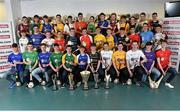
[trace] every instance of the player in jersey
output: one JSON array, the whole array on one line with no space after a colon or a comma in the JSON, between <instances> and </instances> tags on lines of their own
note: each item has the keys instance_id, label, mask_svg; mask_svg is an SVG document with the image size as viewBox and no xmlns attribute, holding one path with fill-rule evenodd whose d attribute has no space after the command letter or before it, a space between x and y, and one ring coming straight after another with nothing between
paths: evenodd
<instances>
[{"instance_id":1,"label":"player in jersey","mask_svg":"<svg viewBox=\"0 0 180 111\"><path fill-rule=\"evenodd\" d=\"M99 18L98 27L102 28L101 29L101 34L105 36L107 35L106 31L107 31L108 26L109 28L109 23L106 19L105 21L105 16L107 16L103 13L101 13L99 14Z\"/></svg>"},{"instance_id":2,"label":"player in jersey","mask_svg":"<svg viewBox=\"0 0 180 111\"><path fill-rule=\"evenodd\" d=\"M130 76L128 70L126 66L126 53L127 52L123 51L123 43L121 42L117 44L117 51L114 52L112 56L112 61L116 74L116 80L114 81L116 84L116 81L121 80L119 81L123 83L121 84L126 84L131 85L132 83L131 78L130 80Z\"/></svg>"},{"instance_id":3,"label":"player in jersey","mask_svg":"<svg viewBox=\"0 0 180 111\"><path fill-rule=\"evenodd\" d=\"M51 32L53 32L53 28L49 21L49 17L46 15L44 15L43 18L44 23L43 24L42 29L42 33L46 33L47 30Z\"/></svg>"},{"instance_id":4,"label":"player in jersey","mask_svg":"<svg viewBox=\"0 0 180 111\"><path fill-rule=\"evenodd\" d=\"M33 77L35 77L38 81L38 82L42 84L40 85L45 85L46 83L47 82L49 82L49 78L48 74L50 70L50 66L49 64L50 60L49 62L50 54L50 53L46 51L46 44L43 43L40 45L41 51L38 55L38 59L39 63L38 65L39 67L33 70L32 73ZM46 82L45 83L44 77L43 77L42 78L38 75L42 73L43 74L42 76L46 75L45 76Z\"/></svg>"},{"instance_id":5,"label":"player in jersey","mask_svg":"<svg viewBox=\"0 0 180 111\"><path fill-rule=\"evenodd\" d=\"M43 26L40 22L40 17L38 15L34 15L33 21L34 22L30 24L30 34L34 34L34 26L37 26L40 32L42 32L42 26Z\"/></svg>"},{"instance_id":6,"label":"player in jersey","mask_svg":"<svg viewBox=\"0 0 180 111\"><path fill-rule=\"evenodd\" d=\"M89 22L87 28L88 34L90 34L93 38L94 36L96 31L96 27L97 23L96 25L94 16L92 16L89 18Z\"/></svg>"},{"instance_id":7,"label":"player in jersey","mask_svg":"<svg viewBox=\"0 0 180 111\"><path fill-rule=\"evenodd\" d=\"M92 43L94 44L91 44L91 53L89 54L90 60L90 68L92 73L94 74L98 72L100 74L98 75L103 75L102 72L102 68L100 67L101 63L101 56L99 52L97 52L96 48L96 44ZM101 78L101 80L104 80L104 78Z\"/></svg>"},{"instance_id":8,"label":"player in jersey","mask_svg":"<svg viewBox=\"0 0 180 111\"><path fill-rule=\"evenodd\" d=\"M136 81L135 81L138 86L143 84L140 83L142 83L142 79L143 75L147 75L144 73L146 73L142 66L140 65L142 64L147 61L147 60L144 54L141 50L138 49L138 43L137 41L133 41L132 44L132 49L128 51L127 50L126 56L126 60L128 71L130 75L130 78L133 78L134 81L136 78Z\"/></svg>"},{"instance_id":9,"label":"player in jersey","mask_svg":"<svg viewBox=\"0 0 180 111\"><path fill-rule=\"evenodd\" d=\"M114 49L116 44L117 44L117 40L116 36L113 36L112 33L112 29L110 28L108 28L107 31L106 41L109 45L109 49L112 50Z\"/></svg>"},{"instance_id":10,"label":"player in jersey","mask_svg":"<svg viewBox=\"0 0 180 111\"><path fill-rule=\"evenodd\" d=\"M82 36L80 38L81 45L83 45L86 49L86 50L89 54L90 50L90 46L92 42L93 44L92 36L88 35L87 33L87 29L85 28L83 29L82 30Z\"/></svg>"},{"instance_id":11,"label":"player in jersey","mask_svg":"<svg viewBox=\"0 0 180 111\"><path fill-rule=\"evenodd\" d=\"M72 16L68 16L67 21L64 27L64 33L68 35L70 33L70 29L73 28L74 28L74 23L72 19Z\"/></svg>"},{"instance_id":12,"label":"player in jersey","mask_svg":"<svg viewBox=\"0 0 180 111\"><path fill-rule=\"evenodd\" d=\"M140 27L141 25L140 31L142 28L144 23L147 23L148 25L148 21L146 17L146 13L142 12L141 14L140 12L140 17L139 22L138 20Z\"/></svg>"},{"instance_id":13,"label":"player in jersey","mask_svg":"<svg viewBox=\"0 0 180 111\"><path fill-rule=\"evenodd\" d=\"M80 86L82 79L80 73L82 71L84 71L88 69L90 63L90 59L88 54L86 53L85 52L85 47L84 46L80 46L79 48L80 52L81 53L77 55L77 58L78 64L76 72L75 79L77 83L77 86Z\"/></svg>"},{"instance_id":14,"label":"player in jersey","mask_svg":"<svg viewBox=\"0 0 180 111\"><path fill-rule=\"evenodd\" d=\"M6 73L6 78L9 82L9 86L7 87L12 88L16 86L16 82L15 78L16 74L17 73L19 77L21 82L23 82L23 69L24 71L23 67L23 63L24 65L22 55L19 51L18 47L19 46L15 43L12 44L12 48L13 52L8 56L8 61L10 64L11 69Z\"/></svg>"},{"instance_id":15,"label":"player in jersey","mask_svg":"<svg viewBox=\"0 0 180 111\"><path fill-rule=\"evenodd\" d=\"M36 50L39 50L39 47L41 43L44 38L44 35L39 32L39 29L37 25L35 25L33 29L34 31L34 35L33 33L30 37L30 42L32 42L33 46Z\"/></svg>"},{"instance_id":16,"label":"player in jersey","mask_svg":"<svg viewBox=\"0 0 180 111\"><path fill-rule=\"evenodd\" d=\"M174 88L174 86L170 84L174 78L177 74L177 73L176 69L172 67L171 61L170 58L171 52L168 48L167 50L167 45L168 45L166 40L162 40L161 45L162 48L156 52L157 63L157 67L161 72L163 76L164 76L168 75L166 73L166 69L168 73L169 72L168 74L170 74L167 79L165 83L165 87L166 86L170 88Z\"/></svg>"},{"instance_id":17,"label":"player in jersey","mask_svg":"<svg viewBox=\"0 0 180 111\"><path fill-rule=\"evenodd\" d=\"M131 50L131 46L133 41L137 41L139 46L140 46L141 41L140 37L138 33L135 33L135 27L133 26L131 27L130 28L130 36L129 34L130 47L129 47Z\"/></svg>"},{"instance_id":18,"label":"player in jersey","mask_svg":"<svg viewBox=\"0 0 180 111\"><path fill-rule=\"evenodd\" d=\"M58 14L57 13L56 18L53 24L55 33L56 33L61 30L62 31L64 31L64 24L62 23L61 16L62 15Z\"/></svg>"},{"instance_id":19,"label":"player in jersey","mask_svg":"<svg viewBox=\"0 0 180 111\"><path fill-rule=\"evenodd\" d=\"M79 38L82 32L82 29L87 28L87 24L84 20L83 22L83 13L79 12L81 13L78 13L78 20L74 23L74 27L76 31L76 34Z\"/></svg>"},{"instance_id":20,"label":"player in jersey","mask_svg":"<svg viewBox=\"0 0 180 111\"><path fill-rule=\"evenodd\" d=\"M46 29L45 36L46 38L43 39L41 43L45 43L46 45L46 51L49 52L51 51L52 47L52 46L54 42L55 41L52 37L51 31L47 30Z\"/></svg>"},{"instance_id":21,"label":"player in jersey","mask_svg":"<svg viewBox=\"0 0 180 111\"><path fill-rule=\"evenodd\" d=\"M54 41L54 44L58 44L59 46L60 53L61 51L63 53L65 50L66 40L65 42L64 36L62 31L58 31Z\"/></svg>"},{"instance_id":22,"label":"player in jersey","mask_svg":"<svg viewBox=\"0 0 180 111\"><path fill-rule=\"evenodd\" d=\"M27 49L23 54L23 61L25 65L24 76L25 76L24 79L24 84L25 82L29 83L30 81L30 72L31 72L37 67L38 63L38 56L37 52L33 50L33 45L30 41L27 45Z\"/></svg>"},{"instance_id":23,"label":"player in jersey","mask_svg":"<svg viewBox=\"0 0 180 111\"><path fill-rule=\"evenodd\" d=\"M66 48L67 53L63 55L62 60L62 62L64 70L62 74L62 87L65 87L65 84L68 84L68 76L71 72L74 76L75 72L76 69L74 68L77 66L78 60L77 62L77 57L73 54L72 53L72 49L70 45L67 45Z\"/></svg>"},{"instance_id":24,"label":"player in jersey","mask_svg":"<svg viewBox=\"0 0 180 111\"><path fill-rule=\"evenodd\" d=\"M137 19L136 17L132 16L131 18L130 16L129 26L130 24L129 28L134 27L135 27L135 33L139 34L142 28L140 24L138 24Z\"/></svg>"},{"instance_id":25,"label":"player in jersey","mask_svg":"<svg viewBox=\"0 0 180 111\"><path fill-rule=\"evenodd\" d=\"M100 53L101 55L102 65L103 73L102 74L104 75L100 75L100 78L104 78L105 76L105 71L107 71L107 73L111 75L112 80L116 79L114 77L115 73L114 75L114 69L112 63L112 57L113 51L111 50L109 50L109 45L106 41L103 46L103 51L102 49Z\"/></svg>"},{"instance_id":26,"label":"player in jersey","mask_svg":"<svg viewBox=\"0 0 180 111\"><path fill-rule=\"evenodd\" d=\"M72 51L73 52L77 50L79 48L77 47L81 45L79 44L81 44L79 39L75 34L75 30L76 29L72 28L70 30L70 35L66 37L66 43L69 45L71 45Z\"/></svg>"},{"instance_id":27,"label":"player in jersey","mask_svg":"<svg viewBox=\"0 0 180 111\"><path fill-rule=\"evenodd\" d=\"M54 47L53 46L54 52L51 53L50 58L50 66L53 71L53 72L50 73L49 78L50 76L52 81L54 75L55 78L55 75L58 81L59 79L62 83L62 74L61 76L62 73L61 72L63 71L62 62L62 58L63 54L61 51L60 53L59 46L58 44L55 44L53 45ZM59 72L59 75L56 75L57 72Z\"/></svg>"},{"instance_id":28,"label":"player in jersey","mask_svg":"<svg viewBox=\"0 0 180 111\"><path fill-rule=\"evenodd\" d=\"M149 42L151 42L153 40L153 36L154 36L152 31L150 31L147 23L144 23L143 26L142 32L140 32L141 39L142 43L141 44L141 48L144 48L146 43Z\"/></svg>"},{"instance_id":29,"label":"player in jersey","mask_svg":"<svg viewBox=\"0 0 180 111\"><path fill-rule=\"evenodd\" d=\"M20 51L21 53L25 52L27 44L29 41L27 35L26 37L26 32L27 31L23 30L20 32L20 36L21 36L19 40Z\"/></svg>"},{"instance_id":30,"label":"player in jersey","mask_svg":"<svg viewBox=\"0 0 180 111\"><path fill-rule=\"evenodd\" d=\"M118 29L123 28L125 28L125 34L127 34L129 30L129 24L126 20L126 16L121 16L118 26Z\"/></svg>"},{"instance_id":31,"label":"player in jersey","mask_svg":"<svg viewBox=\"0 0 180 111\"><path fill-rule=\"evenodd\" d=\"M22 23L20 23L17 27L17 33L18 37L21 37L20 33L23 31L24 31L28 34L26 35L29 35L29 26L30 28L28 18L25 16L23 16L22 19Z\"/></svg>"},{"instance_id":32,"label":"player in jersey","mask_svg":"<svg viewBox=\"0 0 180 111\"><path fill-rule=\"evenodd\" d=\"M110 27L112 30L112 34L115 35L118 31L118 26L117 17L116 13L112 13L110 17L110 22L109 23Z\"/></svg>"},{"instance_id":33,"label":"player in jersey","mask_svg":"<svg viewBox=\"0 0 180 111\"><path fill-rule=\"evenodd\" d=\"M106 41L106 39L104 35L102 34L101 33L101 28L100 27L96 27L96 36L94 38L94 43L96 44L97 50L98 51L102 50L103 46L103 45Z\"/></svg>"}]
</instances>

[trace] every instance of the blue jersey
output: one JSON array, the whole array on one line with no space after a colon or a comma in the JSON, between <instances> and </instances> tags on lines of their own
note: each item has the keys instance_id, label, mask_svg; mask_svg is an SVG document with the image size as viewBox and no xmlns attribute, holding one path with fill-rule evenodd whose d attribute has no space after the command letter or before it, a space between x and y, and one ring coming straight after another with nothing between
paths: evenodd
<instances>
[{"instance_id":1,"label":"blue jersey","mask_svg":"<svg viewBox=\"0 0 180 111\"><path fill-rule=\"evenodd\" d=\"M85 62L87 64L83 65L78 65L80 69L81 69L85 70L87 66L88 63L90 63L90 59L88 54L80 54L77 56L78 62L78 64L82 62Z\"/></svg>"},{"instance_id":2,"label":"blue jersey","mask_svg":"<svg viewBox=\"0 0 180 111\"><path fill-rule=\"evenodd\" d=\"M100 26L107 27L108 27L109 23L107 20L103 20L105 21L99 21L98 24L99 28ZM106 31L108 30L104 28L102 29L101 30L101 35L102 33L105 37L107 35Z\"/></svg>"},{"instance_id":3,"label":"blue jersey","mask_svg":"<svg viewBox=\"0 0 180 111\"><path fill-rule=\"evenodd\" d=\"M149 31L145 31L147 32L141 32L140 34L142 42L142 43L146 43L152 41L154 34L153 36L153 32Z\"/></svg>"},{"instance_id":4,"label":"blue jersey","mask_svg":"<svg viewBox=\"0 0 180 111\"><path fill-rule=\"evenodd\" d=\"M39 46L40 46L42 40L45 38L44 35L40 34L32 34L30 37L30 42L32 42L34 47L37 48Z\"/></svg>"},{"instance_id":5,"label":"blue jersey","mask_svg":"<svg viewBox=\"0 0 180 111\"><path fill-rule=\"evenodd\" d=\"M43 24L42 33L45 33L47 30L52 31L53 29L53 27L49 24Z\"/></svg>"},{"instance_id":6,"label":"blue jersey","mask_svg":"<svg viewBox=\"0 0 180 111\"><path fill-rule=\"evenodd\" d=\"M50 60L50 55L52 54L48 52L44 53L42 53L42 52L38 54L38 56L39 62L42 67L45 67L43 66L49 64Z\"/></svg>"},{"instance_id":7,"label":"blue jersey","mask_svg":"<svg viewBox=\"0 0 180 111\"><path fill-rule=\"evenodd\" d=\"M21 53L16 54L12 53L8 56L8 62L13 64L15 62L23 62L23 58ZM23 64L17 64L16 67L17 71L21 72L22 70L23 72Z\"/></svg>"}]
</instances>

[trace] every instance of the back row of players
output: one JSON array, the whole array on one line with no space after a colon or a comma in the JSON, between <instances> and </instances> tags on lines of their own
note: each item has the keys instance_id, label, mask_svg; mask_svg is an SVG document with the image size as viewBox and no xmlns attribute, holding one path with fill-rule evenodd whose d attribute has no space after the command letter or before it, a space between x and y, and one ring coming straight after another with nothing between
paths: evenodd
<instances>
[{"instance_id":1,"label":"back row of players","mask_svg":"<svg viewBox=\"0 0 180 111\"><path fill-rule=\"evenodd\" d=\"M12 88L15 86L15 81L13 78L13 72L17 70L22 83L29 82L29 72L32 72L33 77L37 79L41 84L44 80L38 74L44 73L47 82L51 81L51 75L55 72L60 72L59 80L60 79L63 88L68 82L67 78L70 71L74 76L74 80L77 86L81 85L82 78L81 80L80 72L84 70L89 70L93 73L98 72L100 80L104 81L105 70L111 75L111 81L117 82L119 80L124 84L132 85L132 81L139 85L146 81L148 75L152 75L152 80L157 81L161 75L165 75L167 70L171 74L167 80L165 85L171 88L175 88L170 83L177 73L175 69L171 67L170 57L171 51L167 49L167 36L162 31L162 27L159 20L157 18L157 13L152 14L153 20L147 21L145 17L145 13L141 13L139 22L138 23L135 17L131 17L129 22L126 21L126 16L121 16L120 22L117 22L115 13L111 14L110 21L105 20L105 13L100 13L98 23L96 28L96 23L94 17L90 17L89 23L83 21L83 14L79 12L77 21L73 22L70 15L65 25L62 23L60 15L56 15L56 20L51 24L47 16L43 17L44 22L42 25L39 21L39 16L35 15L34 18L34 23L29 25L26 17L23 17L23 23L19 24L17 29L17 33L20 37L19 42L20 50L19 52L17 44L13 44L13 53L9 55L8 60L11 64L13 68L7 73L7 78L10 82L9 87ZM31 65L31 70L27 67ZM144 50L139 50L140 48Z\"/></svg>"}]
</instances>

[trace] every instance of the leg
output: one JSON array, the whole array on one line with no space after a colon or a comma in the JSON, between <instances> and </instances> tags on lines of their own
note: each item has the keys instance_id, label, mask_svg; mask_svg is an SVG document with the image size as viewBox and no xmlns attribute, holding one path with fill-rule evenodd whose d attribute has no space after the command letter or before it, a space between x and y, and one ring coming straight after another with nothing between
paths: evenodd
<instances>
[{"instance_id":1,"label":"leg","mask_svg":"<svg viewBox=\"0 0 180 111\"><path fill-rule=\"evenodd\" d=\"M38 74L43 72L41 70L40 68L37 68L32 71L32 76L36 78L40 83L41 81L42 80Z\"/></svg>"},{"instance_id":2,"label":"leg","mask_svg":"<svg viewBox=\"0 0 180 111\"><path fill-rule=\"evenodd\" d=\"M161 75L161 73L157 68L153 67L152 70L151 74L153 74L153 80L155 81L159 80L158 79Z\"/></svg>"},{"instance_id":3,"label":"leg","mask_svg":"<svg viewBox=\"0 0 180 111\"><path fill-rule=\"evenodd\" d=\"M170 67L167 72L171 73L169 74L171 75L167 78L166 82L169 83L172 81L177 74L177 72L175 68Z\"/></svg>"}]
</instances>

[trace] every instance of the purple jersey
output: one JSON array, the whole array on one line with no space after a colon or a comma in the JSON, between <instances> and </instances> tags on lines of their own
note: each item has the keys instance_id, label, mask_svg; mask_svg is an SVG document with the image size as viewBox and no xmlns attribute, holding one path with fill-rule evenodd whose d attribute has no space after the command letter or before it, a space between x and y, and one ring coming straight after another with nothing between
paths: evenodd
<instances>
[{"instance_id":1,"label":"purple jersey","mask_svg":"<svg viewBox=\"0 0 180 111\"><path fill-rule=\"evenodd\" d=\"M144 63L144 67L145 66L147 70L150 70L151 66L153 63L154 60L155 62L155 57L156 59L155 54L154 52L145 52L144 50L144 53L147 59L147 61L148 62Z\"/></svg>"}]
</instances>

